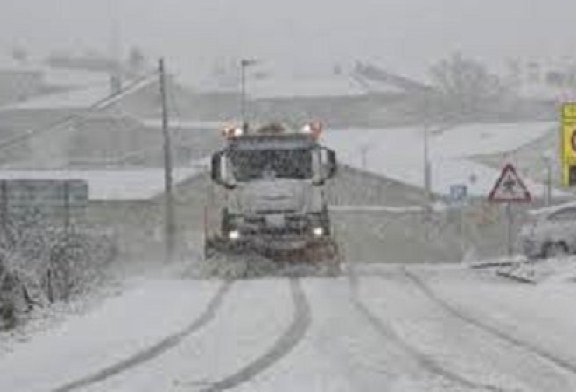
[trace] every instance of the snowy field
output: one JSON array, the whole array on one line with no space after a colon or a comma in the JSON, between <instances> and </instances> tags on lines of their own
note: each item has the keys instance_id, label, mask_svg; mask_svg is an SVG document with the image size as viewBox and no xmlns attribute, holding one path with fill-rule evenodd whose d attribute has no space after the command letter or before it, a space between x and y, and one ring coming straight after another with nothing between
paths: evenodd
<instances>
[{"instance_id":1,"label":"snowy field","mask_svg":"<svg viewBox=\"0 0 576 392\"><path fill-rule=\"evenodd\" d=\"M351 391L576 391L576 346L571 343L576 337L576 321L571 300L576 294L576 285L570 281L556 281L540 286L520 284L501 278L486 270L479 271L453 265L403 267L399 265L376 266L358 264L339 279L267 279L230 282L143 278L135 282L121 295L108 299L99 307L83 315L71 317L59 326L37 336L11 353L0 358L0 391L42 391Z\"/></svg>"},{"instance_id":2,"label":"snowy field","mask_svg":"<svg viewBox=\"0 0 576 392\"><path fill-rule=\"evenodd\" d=\"M474 162L471 158L483 155L499 154L514 151L544 136L554 128L555 123L539 123L511 124L476 124L464 125L440 131L429 131L429 151L432 179L432 188L435 193L445 195L450 194L450 186L460 184L468 186L468 193L475 196L487 196L500 174L499 170ZM366 130L359 129L329 130L324 134L324 142L339 153L338 157L341 162L356 168L363 169L418 187L424 187L424 128L391 128ZM543 185L526 178L525 183L534 195L543 195Z\"/></svg>"}]
</instances>

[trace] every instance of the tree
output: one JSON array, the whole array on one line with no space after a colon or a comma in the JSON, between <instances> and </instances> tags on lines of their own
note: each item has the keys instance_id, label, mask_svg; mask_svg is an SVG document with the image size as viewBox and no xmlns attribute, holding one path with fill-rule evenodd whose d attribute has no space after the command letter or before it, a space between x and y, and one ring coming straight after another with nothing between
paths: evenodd
<instances>
[{"instance_id":1,"label":"tree","mask_svg":"<svg viewBox=\"0 0 576 392\"><path fill-rule=\"evenodd\" d=\"M438 101L440 105L440 110L452 117L463 119L470 119L481 118L498 111L499 105L507 95L507 90L497 75L493 74L481 63L475 60L463 57L459 52L450 58L441 61L432 67L431 72L438 94Z\"/></svg>"}]
</instances>

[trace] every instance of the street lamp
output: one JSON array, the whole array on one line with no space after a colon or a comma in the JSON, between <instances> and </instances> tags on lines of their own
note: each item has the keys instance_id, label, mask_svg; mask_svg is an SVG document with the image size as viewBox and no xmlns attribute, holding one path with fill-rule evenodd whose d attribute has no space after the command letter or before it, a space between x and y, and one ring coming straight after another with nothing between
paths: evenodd
<instances>
[{"instance_id":1,"label":"street lamp","mask_svg":"<svg viewBox=\"0 0 576 392\"><path fill-rule=\"evenodd\" d=\"M245 132L247 131L248 125L247 113L246 104L246 69L251 66L256 65L257 61L253 59L243 59L240 61L241 73L241 116L242 126Z\"/></svg>"},{"instance_id":2,"label":"street lamp","mask_svg":"<svg viewBox=\"0 0 576 392\"><path fill-rule=\"evenodd\" d=\"M431 170L429 148L430 150L429 141L429 136L430 126L425 123L423 131L423 142L424 178L424 184L426 195L428 202L432 202L431 175Z\"/></svg>"}]
</instances>

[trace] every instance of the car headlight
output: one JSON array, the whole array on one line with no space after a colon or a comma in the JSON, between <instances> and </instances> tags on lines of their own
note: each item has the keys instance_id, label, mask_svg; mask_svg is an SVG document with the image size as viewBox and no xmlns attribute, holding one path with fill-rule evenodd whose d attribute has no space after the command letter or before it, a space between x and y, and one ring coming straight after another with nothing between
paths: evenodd
<instances>
[{"instance_id":1,"label":"car headlight","mask_svg":"<svg viewBox=\"0 0 576 392\"><path fill-rule=\"evenodd\" d=\"M313 232L314 236L321 237L324 233L324 229L321 227L315 227L314 229L313 227Z\"/></svg>"}]
</instances>

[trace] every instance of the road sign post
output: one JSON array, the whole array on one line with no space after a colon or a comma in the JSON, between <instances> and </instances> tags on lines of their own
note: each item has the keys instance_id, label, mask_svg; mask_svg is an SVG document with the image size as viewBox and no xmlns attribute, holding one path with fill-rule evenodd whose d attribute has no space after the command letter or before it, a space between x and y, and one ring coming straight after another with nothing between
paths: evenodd
<instances>
[{"instance_id":1,"label":"road sign post","mask_svg":"<svg viewBox=\"0 0 576 392\"><path fill-rule=\"evenodd\" d=\"M512 256L514 252L513 239L513 228L514 224L513 220L512 205L511 203L506 203L507 228L507 252L508 256Z\"/></svg>"},{"instance_id":2,"label":"road sign post","mask_svg":"<svg viewBox=\"0 0 576 392\"><path fill-rule=\"evenodd\" d=\"M464 184L456 184L450 186L449 202L455 212L456 227L457 233L462 241L463 224L462 213L468 194L468 187Z\"/></svg>"},{"instance_id":3,"label":"road sign post","mask_svg":"<svg viewBox=\"0 0 576 392\"><path fill-rule=\"evenodd\" d=\"M514 218L512 208L512 204L517 203L527 203L531 202L531 195L528 189L516 171L513 165L507 164L503 169L488 197L489 202L494 203L506 203L507 233L507 247L508 255L512 256L514 251L513 240L513 232Z\"/></svg>"},{"instance_id":4,"label":"road sign post","mask_svg":"<svg viewBox=\"0 0 576 392\"><path fill-rule=\"evenodd\" d=\"M464 203L468 195L468 189L466 185L462 184L457 184L455 185L451 185L450 188L450 200L451 204L460 204Z\"/></svg>"}]
</instances>

